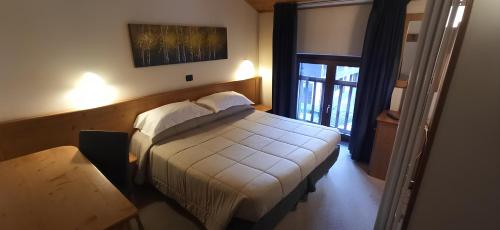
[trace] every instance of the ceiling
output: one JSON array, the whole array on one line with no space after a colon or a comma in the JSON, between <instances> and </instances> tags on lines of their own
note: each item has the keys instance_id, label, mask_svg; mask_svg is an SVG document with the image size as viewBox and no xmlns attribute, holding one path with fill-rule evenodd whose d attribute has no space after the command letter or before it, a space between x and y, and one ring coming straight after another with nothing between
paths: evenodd
<instances>
[{"instance_id":1,"label":"ceiling","mask_svg":"<svg viewBox=\"0 0 500 230\"><path fill-rule=\"evenodd\" d=\"M244 0L247 2L252 6L259 12L268 12L273 11L273 7L276 2L296 2L305 1L303 0Z\"/></svg>"}]
</instances>

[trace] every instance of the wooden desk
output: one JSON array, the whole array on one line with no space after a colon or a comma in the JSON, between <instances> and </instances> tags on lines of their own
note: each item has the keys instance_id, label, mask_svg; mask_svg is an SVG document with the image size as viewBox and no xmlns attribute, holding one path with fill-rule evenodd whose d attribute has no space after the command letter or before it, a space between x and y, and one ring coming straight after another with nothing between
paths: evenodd
<instances>
[{"instance_id":1,"label":"wooden desk","mask_svg":"<svg viewBox=\"0 0 500 230\"><path fill-rule=\"evenodd\" d=\"M386 174L388 169L394 143L398 126L399 121L393 119L387 115L387 111L383 111L377 118L377 125L375 137L374 144L370 161L369 168L369 174L377 178L385 180Z\"/></svg>"},{"instance_id":2,"label":"wooden desk","mask_svg":"<svg viewBox=\"0 0 500 230\"><path fill-rule=\"evenodd\" d=\"M137 216L138 211L135 206L124 197L79 151L76 147L64 146L43 151L6 161L0 163L0 229L104 229L122 227L126 221Z\"/></svg>"}]
</instances>

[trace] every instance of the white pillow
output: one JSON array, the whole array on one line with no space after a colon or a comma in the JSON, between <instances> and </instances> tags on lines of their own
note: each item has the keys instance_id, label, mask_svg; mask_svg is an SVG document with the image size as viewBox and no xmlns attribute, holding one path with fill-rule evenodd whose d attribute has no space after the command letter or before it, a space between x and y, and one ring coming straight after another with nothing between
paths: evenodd
<instances>
[{"instance_id":1,"label":"white pillow","mask_svg":"<svg viewBox=\"0 0 500 230\"><path fill-rule=\"evenodd\" d=\"M249 105L254 104L253 102L243 95L233 91L229 91L225 92L217 93L198 99L196 103L201 104L211 109L216 112L227 109L234 106L245 105Z\"/></svg>"},{"instance_id":2,"label":"white pillow","mask_svg":"<svg viewBox=\"0 0 500 230\"><path fill-rule=\"evenodd\" d=\"M187 100L185 101L168 104L145 112L138 115L133 126L145 134L153 138L160 133L165 130L179 124L192 119L206 115L212 114L213 112L194 103Z\"/></svg>"}]
</instances>

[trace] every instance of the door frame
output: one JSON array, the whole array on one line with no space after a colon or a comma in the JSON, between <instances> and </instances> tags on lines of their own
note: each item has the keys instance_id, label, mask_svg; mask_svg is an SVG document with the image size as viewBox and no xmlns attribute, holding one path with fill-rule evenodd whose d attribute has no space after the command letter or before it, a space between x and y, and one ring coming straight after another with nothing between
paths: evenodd
<instances>
[{"instance_id":1,"label":"door frame","mask_svg":"<svg viewBox=\"0 0 500 230\"><path fill-rule=\"evenodd\" d=\"M415 169L412 176L412 187L405 216L403 220L402 228L407 230L413 212L425 171L429 158L431 149L436 135L436 132L439 126L439 122L442 115L445 102L448 95L449 88L454 75L458 60L465 36L473 6L474 0L467 0L465 9L463 15L462 23L459 27L454 47L451 54L448 67L444 75L443 83L439 98L436 103L436 111L433 117L432 116L431 126L427 135L428 141L424 143L420 157L420 159L416 163Z\"/></svg>"},{"instance_id":2,"label":"door frame","mask_svg":"<svg viewBox=\"0 0 500 230\"><path fill-rule=\"evenodd\" d=\"M297 61L296 68L297 78L299 82L301 80L300 73L300 63L321 64L329 66L340 66L338 65L346 66L359 67L360 69L361 63L361 57L357 56L350 56L328 55L321 54L301 53L297 53ZM331 118L330 114L332 109L323 109L334 104L332 103L333 95L333 88L336 81L335 79L336 73L336 68L327 68L327 70L325 82L325 86L323 94L323 99L320 111L320 124L325 126L329 126ZM342 137L348 140L348 135L343 134Z\"/></svg>"},{"instance_id":3,"label":"door frame","mask_svg":"<svg viewBox=\"0 0 500 230\"><path fill-rule=\"evenodd\" d=\"M428 133L421 131L422 135L414 130L421 130L422 126L410 126L416 124L422 118L407 118L404 113L408 113L410 107L414 108L411 112L420 111L417 115L426 119L427 112L425 108L430 107L430 103L424 103L420 104L415 101L409 101L403 105L406 108L401 118L395 145L392 155L383 195L379 208L374 229L407 229L409 225L421 184L426 168L436 131L439 126L439 121L446 98L459 55L467 27L474 0L467 0L468 4L464 12L462 24L459 29L457 37L455 41L455 47L452 52L448 68L445 74L441 93L436 104L436 111L431 119L431 126ZM448 10L445 15L441 12L443 7L453 0L447 0L442 2L430 0L427 4L426 13L423 23L421 34L431 33L425 40L419 39L419 47L422 50L432 48L434 42L441 42L442 37L431 37L435 32L434 30L447 20ZM409 84L417 85L432 78L433 71L428 71L423 69L435 64L431 62L423 62L415 65L412 78L419 77L413 82ZM399 149L396 145L404 138L409 140L404 146L411 146L406 149ZM426 51L426 55L418 58L415 63L418 63L419 59L424 60L434 58ZM412 131L416 135L405 134L405 130ZM432 83L425 88L428 90L432 88ZM414 164L415 157L420 158L416 164ZM414 94L418 97L423 97L422 92L420 95ZM406 128L401 127L402 123L406 124ZM418 68L422 68L422 73L419 72ZM414 150L422 151L416 153ZM411 135L412 139L408 139ZM420 145L421 142L424 146Z\"/></svg>"}]
</instances>

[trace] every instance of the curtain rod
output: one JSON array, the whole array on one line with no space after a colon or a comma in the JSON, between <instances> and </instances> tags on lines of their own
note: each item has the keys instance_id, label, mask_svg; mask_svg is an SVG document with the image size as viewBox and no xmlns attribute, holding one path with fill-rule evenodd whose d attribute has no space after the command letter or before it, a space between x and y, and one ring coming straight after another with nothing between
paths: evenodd
<instances>
[{"instance_id":1,"label":"curtain rod","mask_svg":"<svg viewBox=\"0 0 500 230\"><path fill-rule=\"evenodd\" d=\"M313 1L298 2L298 9L308 9L312 8L331 7L335 6L354 5L369 4L373 3L373 0L311 0Z\"/></svg>"}]
</instances>

